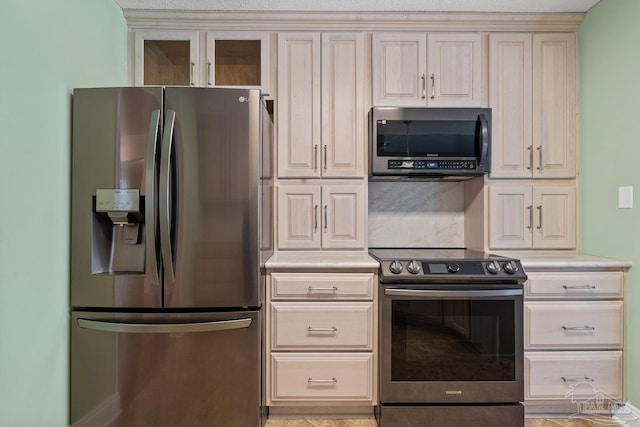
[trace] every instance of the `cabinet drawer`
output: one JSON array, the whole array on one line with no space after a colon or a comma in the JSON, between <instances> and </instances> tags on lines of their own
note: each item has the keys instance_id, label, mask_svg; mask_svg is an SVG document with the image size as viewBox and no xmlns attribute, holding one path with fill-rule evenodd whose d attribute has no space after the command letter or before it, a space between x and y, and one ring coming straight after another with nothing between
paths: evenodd
<instances>
[{"instance_id":1,"label":"cabinet drawer","mask_svg":"<svg viewBox=\"0 0 640 427\"><path fill-rule=\"evenodd\" d=\"M621 348L623 341L623 303L619 301L596 301L592 302L525 302L525 348Z\"/></svg>"},{"instance_id":2,"label":"cabinet drawer","mask_svg":"<svg viewBox=\"0 0 640 427\"><path fill-rule=\"evenodd\" d=\"M315 274L271 273L271 298L284 300L293 299L334 300L356 299L373 300L373 281L374 275L369 273L355 273L343 274L337 273Z\"/></svg>"},{"instance_id":3,"label":"cabinet drawer","mask_svg":"<svg viewBox=\"0 0 640 427\"><path fill-rule=\"evenodd\" d=\"M587 272L565 273L551 273L541 272L528 274L529 278L526 284L526 294L528 298L622 298L623 294L623 290L624 276L622 272Z\"/></svg>"},{"instance_id":4,"label":"cabinet drawer","mask_svg":"<svg viewBox=\"0 0 640 427\"><path fill-rule=\"evenodd\" d=\"M373 397L373 353L333 353L321 354L271 353L271 400L276 401L314 400L331 401L371 401Z\"/></svg>"},{"instance_id":5,"label":"cabinet drawer","mask_svg":"<svg viewBox=\"0 0 640 427\"><path fill-rule=\"evenodd\" d=\"M617 399L622 398L622 351L585 351L581 352L525 352L525 400L563 399L571 401L571 397L583 400L592 398Z\"/></svg>"},{"instance_id":6,"label":"cabinet drawer","mask_svg":"<svg viewBox=\"0 0 640 427\"><path fill-rule=\"evenodd\" d=\"M270 306L271 320L271 341L273 350L335 350L339 349L362 350L371 350L373 346L373 302L338 303L312 302L272 302Z\"/></svg>"}]
</instances>

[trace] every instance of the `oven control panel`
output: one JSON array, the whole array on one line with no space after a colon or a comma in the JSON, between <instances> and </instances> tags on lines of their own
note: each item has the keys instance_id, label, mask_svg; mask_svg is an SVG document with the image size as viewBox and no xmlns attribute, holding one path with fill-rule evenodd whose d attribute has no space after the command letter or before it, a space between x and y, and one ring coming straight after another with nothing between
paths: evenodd
<instances>
[{"instance_id":1,"label":"oven control panel","mask_svg":"<svg viewBox=\"0 0 640 427\"><path fill-rule=\"evenodd\" d=\"M432 282L439 281L472 281L476 280L481 281L506 280L520 282L526 280L526 276L519 261L511 259L460 260L427 261L406 259L396 259L381 262L382 278L383 282L403 281L408 280L417 282L426 281Z\"/></svg>"}]
</instances>

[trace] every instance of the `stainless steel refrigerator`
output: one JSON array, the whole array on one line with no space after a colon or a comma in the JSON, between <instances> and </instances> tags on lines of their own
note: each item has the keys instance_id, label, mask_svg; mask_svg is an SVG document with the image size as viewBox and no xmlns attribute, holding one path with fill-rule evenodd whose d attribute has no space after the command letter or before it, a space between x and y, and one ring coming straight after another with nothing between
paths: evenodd
<instances>
[{"instance_id":1,"label":"stainless steel refrigerator","mask_svg":"<svg viewBox=\"0 0 640 427\"><path fill-rule=\"evenodd\" d=\"M260 426L264 421L261 388L262 305L264 290L264 263L272 252L272 121L258 90L171 87L74 89L73 104L71 223L71 377L70 424L76 426L214 426L241 427Z\"/></svg>"}]
</instances>

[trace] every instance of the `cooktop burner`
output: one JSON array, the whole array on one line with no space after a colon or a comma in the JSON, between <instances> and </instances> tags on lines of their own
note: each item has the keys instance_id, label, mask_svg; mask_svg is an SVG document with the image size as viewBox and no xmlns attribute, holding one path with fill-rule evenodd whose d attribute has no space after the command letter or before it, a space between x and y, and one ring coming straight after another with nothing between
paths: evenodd
<instances>
[{"instance_id":1,"label":"cooktop burner","mask_svg":"<svg viewBox=\"0 0 640 427\"><path fill-rule=\"evenodd\" d=\"M461 248L373 248L368 252L380 262L380 283L464 283L468 284L481 283L509 283L522 284L527 278L519 260L512 258Z\"/></svg>"}]
</instances>

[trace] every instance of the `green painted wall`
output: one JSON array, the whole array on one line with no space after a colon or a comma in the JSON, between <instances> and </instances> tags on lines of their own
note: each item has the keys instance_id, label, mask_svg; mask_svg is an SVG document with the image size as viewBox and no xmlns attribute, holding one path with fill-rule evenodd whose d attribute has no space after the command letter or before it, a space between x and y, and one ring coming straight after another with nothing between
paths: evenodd
<instances>
[{"instance_id":1,"label":"green painted wall","mask_svg":"<svg viewBox=\"0 0 640 427\"><path fill-rule=\"evenodd\" d=\"M579 31L580 113L580 184L581 248L583 252L628 260L634 263L629 275L628 306L628 330L627 345L629 358L627 375L629 399L634 406L640 407L640 313L640 184L640 132L640 44L640 0L603 0L587 13ZM617 209L618 186L634 186L634 209Z\"/></svg>"},{"instance_id":2,"label":"green painted wall","mask_svg":"<svg viewBox=\"0 0 640 427\"><path fill-rule=\"evenodd\" d=\"M68 425L68 339L69 199L71 112L71 95L73 87L125 85L127 81L127 32L124 17L114 0L1 0L0 5L0 138L0 427L60 427Z\"/></svg>"}]
</instances>

